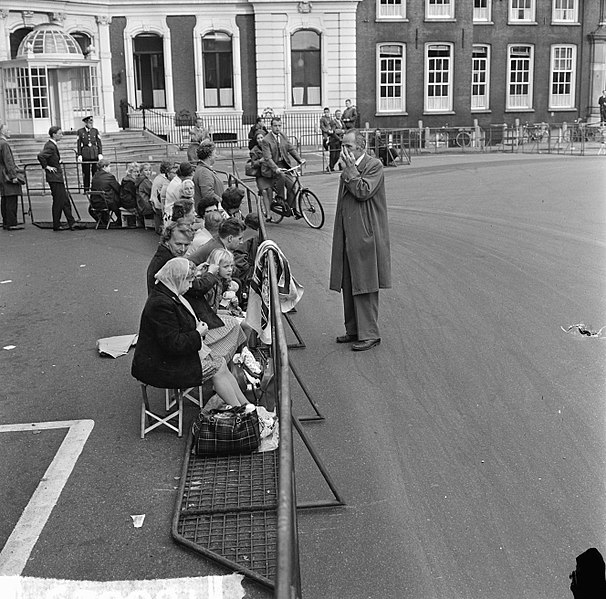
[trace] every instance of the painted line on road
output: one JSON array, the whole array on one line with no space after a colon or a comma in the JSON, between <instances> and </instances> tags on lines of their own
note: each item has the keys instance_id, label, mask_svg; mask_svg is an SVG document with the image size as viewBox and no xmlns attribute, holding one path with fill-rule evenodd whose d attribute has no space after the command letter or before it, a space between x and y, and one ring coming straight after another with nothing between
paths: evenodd
<instances>
[{"instance_id":1,"label":"painted line on road","mask_svg":"<svg viewBox=\"0 0 606 599\"><path fill-rule=\"evenodd\" d=\"M68 428L66 436L24 510L17 524L13 530L0 554L0 576L19 576L25 567L32 551L69 477L94 426L94 420L75 420L73 421L63 421L0 425L0 433L9 432L35 432L45 430Z\"/></svg>"},{"instance_id":2,"label":"painted line on road","mask_svg":"<svg viewBox=\"0 0 606 599\"><path fill-rule=\"evenodd\" d=\"M4 577L0 576L0 585L2 599L23 599L27 597L35 597L39 599L243 599L245 592L242 583L243 575L239 574L232 575L166 579L123 581L81 581L12 576Z\"/></svg>"}]
</instances>

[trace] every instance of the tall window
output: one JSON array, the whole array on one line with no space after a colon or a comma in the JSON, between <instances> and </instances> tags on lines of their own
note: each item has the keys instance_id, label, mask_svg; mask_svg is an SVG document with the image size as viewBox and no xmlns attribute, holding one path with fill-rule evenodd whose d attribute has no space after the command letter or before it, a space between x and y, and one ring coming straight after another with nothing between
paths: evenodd
<instances>
[{"instance_id":1,"label":"tall window","mask_svg":"<svg viewBox=\"0 0 606 599\"><path fill-rule=\"evenodd\" d=\"M321 58L320 35L312 30L299 30L292 34L291 41L292 100L294 106L310 106L321 105Z\"/></svg>"},{"instance_id":2,"label":"tall window","mask_svg":"<svg viewBox=\"0 0 606 599\"><path fill-rule=\"evenodd\" d=\"M551 46L551 59L549 108L574 108L575 104L575 93L576 53L576 46Z\"/></svg>"},{"instance_id":3,"label":"tall window","mask_svg":"<svg viewBox=\"0 0 606 599\"><path fill-rule=\"evenodd\" d=\"M454 19L454 0L426 0L426 8L425 15L426 19Z\"/></svg>"},{"instance_id":4,"label":"tall window","mask_svg":"<svg viewBox=\"0 0 606 599\"><path fill-rule=\"evenodd\" d=\"M137 106L143 105L152 108L166 108L164 65L163 38L154 34L140 34L135 37L133 41L136 96Z\"/></svg>"},{"instance_id":5,"label":"tall window","mask_svg":"<svg viewBox=\"0 0 606 599\"><path fill-rule=\"evenodd\" d=\"M377 85L377 112L382 113L405 112L405 90L404 85L405 63L405 46L402 44L380 44L377 49L377 74L378 78Z\"/></svg>"},{"instance_id":6,"label":"tall window","mask_svg":"<svg viewBox=\"0 0 606 599\"><path fill-rule=\"evenodd\" d=\"M472 74L471 97L471 110L489 110L489 91L490 65L489 46L483 45L474 45L472 53Z\"/></svg>"},{"instance_id":7,"label":"tall window","mask_svg":"<svg viewBox=\"0 0 606 599\"><path fill-rule=\"evenodd\" d=\"M452 111L453 103L452 80L452 56L453 50L451 44L426 44L425 94L425 112L439 112Z\"/></svg>"},{"instance_id":8,"label":"tall window","mask_svg":"<svg viewBox=\"0 0 606 599\"><path fill-rule=\"evenodd\" d=\"M398 19L406 19L406 0L377 0L377 20Z\"/></svg>"},{"instance_id":9,"label":"tall window","mask_svg":"<svg viewBox=\"0 0 606 599\"><path fill-rule=\"evenodd\" d=\"M204 78L204 107L234 107L233 81L233 68L232 39L230 35L220 32L212 32L202 37L202 43Z\"/></svg>"},{"instance_id":10,"label":"tall window","mask_svg":"<svg viewBox=\"0 0 606 599\"><path fill-rule=\"evenodd\" d=\"M535 21L535 0L509 0L509 23L529 23Z\"/></svg>"},{"instance_id":11,"label":"tall window","mask_svg":"<svg viewBox=\"0 0 606 599\"><path fill-rule=\"evenodd\" d=\"M577 0L553 0L553 8L552 21L558 23L575 23L578 19L578 5Z\"/></svg>"},{"instance_id":12,"label":"tall window","mask_svg":"<svg viewBox=\"0 0 606 599\"><path fill-rule=\"evenodd\" d=\"M510 110L525 109L532 109L533 95L533 47L529 45L527 46L508 46L508 79L506 103L506 109Z\"/></svg>"},{"instance_id":13,"label":"tall window","mask_svg":"<svg viewBox=\"0 0 606 599\"><path fill-rule=\"evenodd\" d=\"M491 0L474 0L473 15L473 22L491 22Z\"/></svg>"}]
</instances>

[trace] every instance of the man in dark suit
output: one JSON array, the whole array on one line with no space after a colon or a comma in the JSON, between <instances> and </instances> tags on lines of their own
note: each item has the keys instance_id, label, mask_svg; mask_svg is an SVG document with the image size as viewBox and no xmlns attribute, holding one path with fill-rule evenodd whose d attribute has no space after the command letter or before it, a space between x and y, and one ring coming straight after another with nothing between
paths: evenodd
<instances>
[{"instance_id":1,"label":"man in dark suit","mask_svg":"<svg viewBox=\"0 0 606 599\"><path fill-rule=\"evenodd\" d=\"M380 343L378 321L379 289L391 287L390 245L383 166L379 160L366 154L366 138L359 130L353 129L344 134L340 161L344 164L340 180L334 226L330 276L330 290L342 292L344 309L345 335L337 337L336 343L352 343L353 351L363 351L371 349Z\"/></svg>"},{"instance_id":2,"label":"man in dark suit","mask_svg":"<svg viewBox=\"0 0 606 599\"><path fill-rule=\"evenodd\" d=\"M102 143L97 129L93 127L93 116L88 116L83 119L85 126L77 131L77 159L81 164L83 176L83 186L85 194L90 189L91 173L93 177L97 170L97 161L103 158L102 151Z\"/></svg>"},{"instance_id":3,"label":"man in dark suit","mask_svg":"<svg viewBox=\"0 0 606 599\"><path fill-rule=\"evenodd\" d=\"M282 125L280 118L273 118L271 122L271 131L265 136L261 142L264 162L261 172L262 176L273 179L274 183L274 187L277 195L283 198L285 197L285 192L284 188L286 187L287 196L286 200L288 205L295 215L295 218L301 218L301 215L296 212L294 204L294 180L293 176L285 171L291 168L290 156L299 164L306 163L301 158L292 144L281 131Z\"/></svg>"},{"instance_id":4,"label":"man in dark suit","mask_svg":"<svg viewBox=\"0 0 606 599\"><path fill-rule=\"evenodd\" d=\"M81 228L76 222L72 214L69 198L65 184L61 158L58 146L58 142L62 139L63 135L62 129L58 126L51 126L49 130L49 135L50 139L46 142L43 149L37 156L38 160L45 172L47 182L50 188L53 200L52 208L53 230L58 231L63 230L67 228L71 230ZM61 225L61 214L64 213L67 220L67 227Z\"/></svg>"},{"instance_id":5,"label":"man in dark suit","mask_svg":"<svg viewBox=\"0 0 606 599\"><path fill-rule=\"evenodd\" d=\"M352 105L352 101L348 98L345 103L346 107L343 113L342 119L346 130L358 127L357 126L358 115L356 107Z\"/></svg>"},{"instance_id":6,"label":"man in dark suit","mask_svg":"<svg viewBox=\"0 0 606 599\"><path fill-rule=\"evenodd\" d=\"M323 111L323 115L320 119L319 124L323 140L323 148L328 151L329 147L329 139L332 132L330 110L327 106Z\"/></svg>"},{"instance_id":7,"label":"man in dark suit","mask_svg":"<svg viewBox=\"0 0 606 599\"><path fill-rule=\"evenodd\" d=\"M121 227L120 202L120 184L111 172L110 161L105 159L100 159L98 165L98 169L92 178L91 187L91 191L99 191L104 193L108 209L115 214L116 218L115 227ZM91 199L91 207L89 207L89 213L93 218L98 219L94 212L94 208L104 208L105 204L102 202L96 205L97 199L93 196Z\"/></svg>"}]
</instances>

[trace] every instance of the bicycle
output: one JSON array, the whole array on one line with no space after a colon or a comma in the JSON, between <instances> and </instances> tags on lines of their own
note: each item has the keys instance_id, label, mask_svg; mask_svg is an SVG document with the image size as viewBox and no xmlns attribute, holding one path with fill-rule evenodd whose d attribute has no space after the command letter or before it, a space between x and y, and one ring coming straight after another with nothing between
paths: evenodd
<instances>
[{"instance_id":1,"label":"bicycle","mask_svg":"<svg viewBox=\"0 0 606 599\"><path fill-rule=\"evenodd\" d=\"M323 207L318 198L309 188L302 186L300 181L301 171L301 164L284 171L286 173L292 173L295 179L294 183L295 205L298 211L309 226L315 229L320 229L323 225L325 221L325 215ZM270 209L277 218L273 222L277 224L281 222L283 218L293 216L292 210L283 197L276 196L272 202Z\"/></svg>"}]
</instances>

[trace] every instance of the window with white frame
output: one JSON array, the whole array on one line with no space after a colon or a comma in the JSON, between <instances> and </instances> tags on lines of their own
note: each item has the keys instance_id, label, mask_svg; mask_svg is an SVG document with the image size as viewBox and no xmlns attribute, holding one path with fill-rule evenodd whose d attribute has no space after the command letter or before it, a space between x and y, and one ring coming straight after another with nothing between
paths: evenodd
<instances>
[{"instance_id":1,"label":"window with white frame","mask_svg":"<svg viewBox=\"0 0 606 599\"><path fill-rule=\"evenodd\" d=\"M377 20L400 20L406 18L406 0L376 0Z\"/></svg>"},{"instance_id":2,"label":"window with white frame","mask_svg":"<svg viewBox=\"0 0 606 599\"><path fill-rule=\"evenodd\" d=\"M291 36L291 62L292 84L292 98L293 106L312 106L321 104L321 79L322 75L321 62L321 35L315 31L307 29L295 31Z\"/></svg>"},{"instance_id":3,"label":"window with white frame","mask_svg":"<svg viewBox=\"0 0 606 599\"><path fill-rule=\"evenodd\" d=\"M452 111L453 103L452 75L453 53L453 49L452 44L427 44L425 62L426 66L425 71L425 112L447 112Z\"/></svg>"},{"instance_id":4,"label":"window with white frame","mask_svg":"<svg viewBox=\"0 0 606 599\"><path fill-rule=\"evenodd\" d=\"M400 113L405 111L405 44L380 44L377 48L377 109L377 113Z\"/></svg>"},{"instance_id":5,"label":"window with white frame","mask_svg":"<svg viewBox=\"0 0 606 599\"><path fill-rule=\"evenodd\" d=\"M530 23L535 21L535 0L509 0L509 23Z\"/></svg>"},{"instance_id":6,"label":"window with white frame","mask_svg":"<svg viewBox=\"0 0 606 599\"><path fill-rule=\"evenodd\" d=\"M472 52L472 74L471 97L471 110L489 110L489 93L490 71L490 47L486 45L474 45Z\"/></svg>"},{"instance_id":7,"label":"window with white frame","mask_svg":"<svg viewBox=\"0 0 606 599\"><path fill-rule=\"evenodd\" d=\"M214 31L206 34L202 39L202 45L204 77L204 107L234 107L233 62L232 37L227 33Z\"/></svg>"},{"instance_id":8,"label":"window with white frame","mask_svg":"<svg viewBox=\"0 0 606 599\"><path fill-rule=\"evenodd\" d=\"M532 109L533 97L533 46L529 45L513 45L508 47L508 61L506 107L507 110L527 110Z\"/></svg>"},{"instance_id":9,"label":"window with white frame","mask_svg":"<svg viewBox=\"0 0 606 599\"><path fill-rule=\"evenodd\" d=\"M578 0L553 0L553 6L552 21L556 23L576 23L578 20Z\"/></svg>"},{"instance_id":10,"label":"window with white frame","mask_svg":"<svg viewBox=\"0 0 606 599\"><path fill-rule=\"evenodd\" d=\"M474 0L473 15L473 22L491 22L491 0Z\"/></svg>"},{"instance_id":11,"label":"window with white frame","mask_svg":"<svg viewBox=\"0 0 606 599\"><path fill-rule=\"evenodd\" d=\"M429 20L442 19L454 19L454 0L426 0L425 18Z\"/></svg>"},{"instance_id":12,"label":"window with white frame","mask_svg":"<svg viewBox=\"0 0 606 599\"><path fill-rule=\"evenodd\" d=\"M576 46L572 45L553 45L551 51L550 86L549 105L549 109L574 108L575 104L575 86L576 64Z\"/></svg>"}]
</instances>

